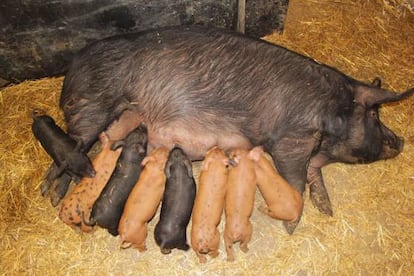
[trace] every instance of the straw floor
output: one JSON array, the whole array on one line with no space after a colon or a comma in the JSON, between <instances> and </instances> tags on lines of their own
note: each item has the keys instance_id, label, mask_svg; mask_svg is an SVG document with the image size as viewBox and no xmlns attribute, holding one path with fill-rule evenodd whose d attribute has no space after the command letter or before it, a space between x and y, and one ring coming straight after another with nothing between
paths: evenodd
<instances>
[{"instance_id":1,"label":"straw floor","mask_svg":"<svg viewBox=\"0 0 414 276\"><path fill-rule=\"evenodd\" d=\"M174 251L169 255L162 255L154 242L152 232L159 215L149 224L148 251L140 254L135 249L119 250L119 241L100 228L92 234L78 234L60 221L48 198L42 198L39 191L40 181L51 160L31 135L31 119L28 112L34 107L46 109L63 126L62 117L57 105L63 78L49 78L36 81L29 81L3 89L0 93L0 215L0 274L49 275L63 274L72 275L118 274L133 275L145 274L158 275L233 275L414 275L414 117L414 97L401 103L384 106L381 110L382 120L398 134L405 137L405 149L397 158L366 165L351 165L335 164L322 169L334 209L334 218L323 215L314 208L306 195L304 215L295 233L289 237L280 222L264 216L255 209L252 218L254 233L247 255L235 248L237 260L233 263L226 262L222 243L219 257L201 266L193 252ZM291 0L284 33L268 36L269 40L310 56L321 62L334 66L354 77L368 82L377 76L382 78L384 87L400 92L414 86L414 13L408 9L410 1L359 0ZM256 193L256 206L264 200Z\"/></svg>"}]
</instances>

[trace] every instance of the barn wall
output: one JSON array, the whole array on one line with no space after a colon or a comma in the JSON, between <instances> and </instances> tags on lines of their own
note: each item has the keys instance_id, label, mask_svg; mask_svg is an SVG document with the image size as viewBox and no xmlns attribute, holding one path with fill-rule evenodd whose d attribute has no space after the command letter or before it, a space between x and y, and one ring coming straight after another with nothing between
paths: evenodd
<instances>
[{"instance_id":1,"label":"barn wall","mask_svg":"<svg viewBox=\"0 0 414 276\"><path fill-rule=\"evenodd\" d=\"M210 25L230 29L235 29L237 17L237 0L147 0L143 1L129 0L58 0L54 1L34 0L1 0L0 5L0 59L0 78L14 82L18 82L23 80L63 74L66 66L76 51L95 40L117 34L136 31L165 26L191 24L197 24ZM278 31L282 30L289 0L248 0L246 4L246 33L258 37L268 34L274 30Z\"/></svg>"}]
</instances>

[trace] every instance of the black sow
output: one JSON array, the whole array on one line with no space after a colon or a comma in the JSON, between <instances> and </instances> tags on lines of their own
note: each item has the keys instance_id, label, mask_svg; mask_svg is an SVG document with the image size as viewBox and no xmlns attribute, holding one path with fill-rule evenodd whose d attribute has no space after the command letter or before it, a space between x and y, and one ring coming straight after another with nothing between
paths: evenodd
<instances>
[{"instance_id":1,"label":"black sow","mask_svg":"<svg viewBox=\"0 0 414 276\"><path fill-rule=\"evenodd\" d=\"M380 88L377 80L373 84L360 82L328 66L320 64L309 58L261 40L224 30L193 26L162 29L108 38L94 43L80 51L75 57L65 78L60 100L70 136L82 142L86 150L97 138L99 133L107 128L113 122L127 133L142 121L148 126L149 148L164 146L172 149L177 143L192 160L201 160L209 148L217 146L224 150L235 148L249 149L257 145L263 145L267 153L271 154L279 172L294 188L303 193L307 181L312 183L310 195L317 207L324 213L333 214L322 176L321 167L333 162L366 163L397 156L403 148L403 139L397 136L380 121L378 110L382 104L401 100L413 94L414 88L399 94ZM294 230L296 223L286 224L289 233Z\"/></svg>"}]
</instances>

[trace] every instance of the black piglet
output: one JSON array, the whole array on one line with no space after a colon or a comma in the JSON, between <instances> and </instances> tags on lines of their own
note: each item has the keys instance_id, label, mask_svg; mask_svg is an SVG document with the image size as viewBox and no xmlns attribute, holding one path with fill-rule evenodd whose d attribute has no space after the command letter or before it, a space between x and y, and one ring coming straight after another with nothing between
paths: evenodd
<instances>
[{"instance_id":1,"label":"black piglet","mask_svg":"<svg viewBox=\"0 0 414 276\"><path fill-rule=\"evenodd\" d=\"M181 148L176 147L170 151L168 160L166 164L165 171L167 179L160 215L160 219L155 228L154 234L156 243L160 247L163 254L168 254L175 248L188 251L189 247L187 240L186 229L190 219L194 203L196 192L196 187L192 172L192 163Z\"/></svg>"},{"instance_id":2,"label":"black piglet","mask_svg":"<svg viewBox=\"0 0 414 276\"><path fill-rule=\"evenodd\" d=\"M67 134L57 125L52 117L42 114L44 111L37 110L33 110L32 115L33 120L32 131L35 137L41 144L45 150L54 161L57 167L54 174L51 178L56 178L65 172L76 179L83 176L92 177L95 175L95 171L87 155L81 151L81 143L77 142Z\"/></svg>"},{"instance_id":3,"label":"black piglet","mask_svg":"<svg viewBox=\"0 0 414 276\"><path fill-rule=\"evenodd\" d=\"M118 235L118 225L127 199L132 189L136 183L142 170L141 162L145 158L147 149L147 127L142 123L123 140L115 142L112 147L112 151L121 146L123 147L122 152L119 158L115 169L110 179L94 204L92 210L89 220L86 224L91 226L98 224L100 227L108 229L109 233L115 236Z\"/></svg>"}]
</instances>

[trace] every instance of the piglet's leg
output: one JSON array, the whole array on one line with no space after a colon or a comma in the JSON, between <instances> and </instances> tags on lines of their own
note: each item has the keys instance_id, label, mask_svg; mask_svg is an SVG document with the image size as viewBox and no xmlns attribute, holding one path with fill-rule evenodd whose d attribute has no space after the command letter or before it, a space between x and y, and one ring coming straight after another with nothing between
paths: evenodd
<instances>
[{"instance_id":1,"label":"piglet's leg","mask_svg":"<svg viewBox=\"0 0 414 276\"><path fill-rule=\"evenodd\" d=\"M226 251L227 255L227 261L234 261L235 259L233 249L233 242L226 230L227 229L225 229L223 237Z\"/></svg>"},{"instance_id":2,"label":"piglet's leg","mask_svg":"<svg viewBox=\"0 0 414 276\"><path fill-rule=\"evenodd\" d=\"M40 188L42 196L46 196L48 193L53 207L57 206L62 198L65 196L72 178L69 174L63 173L58 176L57 172L59 169L53 161L46 173L43 181Z\"/></svg>"},{"instance_id":3,"label":"piglet's leg","mask_svg":"<svg viewBox=\"0 0 414 276\"><path fill-rule=\"evenodd\" d=\"M50 197L51 203L53 207L57 206L61 200L66 194L68 190L71 181L71 177L67 174L63 173L60 177L55 179L52 184L52 188L53 187L50 191Z\"/></svg>"},{"instance_id":4,"label":"piglet's leg","mask_svg":"<svg viewBox=\"0 0 414 276\"><path fill-rule=\"evenodd\" d=\"M44 196L52 189L50 197L51 197L52 205L55 206L58 204L61 198L65 196L67 188L65 192L65 187L67 187L72 179L72 176L71 176L65 172L65 167L58 167L53 161L48 170L46 171L45 176L40 188L42 196ZM56 194L53 190L57 188L60 194L64 192L64 194L59 195L60 199L58 198ZM79 177L75 176L73 181L77 182L79 181Z\"/></svg>"},{"instance_id":5,"label":"piglet's leg","mask_svg":"<svg viewBox=\"0 0 414 276\"><path fill-rule=\"evenodd\" d=\"M56 175L56 171L58 170L57 166L53 161L52 163L46 172L42 183L41 184L40 189L42 197L43 196L45 196L51 187L53 183L52 175Z\"/></svg>"},{"instance_id":6,"label":"piglet's leg","mask_svg":"<svg viewBox=\"0 0 414 276\"><path fill-rule=\"evenodd\" d=\"M132 245L132 243L130 242L122 241L122 237L121 239L120 248L122 249L126 249L131 247Z\"/></svg>"},{"instance_id":7,"label":"piglet's leg","mask_svg":"<svg viewBox=\"0 0 414 276\"><path fill-rule=\"evenodd\" d=\"M259 211L268 216L273 218L276 217L268 207L264 205L260 205L258 208Z\"/></svg>"},{"instance_id":8,"label":"piglet's leg","mask_svg":"<svg viewBox=\"0 0 414 276\"><path fill-rule=\"evenodd\" d=\"M220 234L219 232L216 228L215 231L214 236L211 242L208 254L211 258L215 258L219 255L218 248L219 250Z\"/></svg>"},{"instance_id":9,"label":"piglet's leg","mask_svg":"<svg viewBox=\"0 0 414 276\"><path fill-rule=\"evenodd\" d=\"M248 249L248 243L250 242L253 230L253 225L249 222L246 229L246 232L243 239L241 240L240 244L240 248L242 252L247 253Z\"/></svg>"},{"instance_id":10,"label":"piglet's leg","mask_svg":"<svg viewBox=\"0 0 414 276\"><path fill-rule=\"evenodd\" d=\"M196 254L199 259L200 263L205 263L207 262L207 258L205 254L200 253L196 251Z\"/></svg>"},{"instance_id":11,"label":"piglet's leg","mask_svg":"<svg viewBox=\"0 0 414 276\"><path fill-rule=\"evenodd\" d=\"M208 255L213 258L215 258L219 255L218 250L219 249L212 249L212 250L208 252Z\"/></svg>"},{"instance_id":12,"label":"piglet's leg","mask_svg":"<svg viewBox=\"0 0 414 276\"><path fill-rule=\"evenodd\" d=\"M146 246L144 245L138 245L140 246L136 246L136 248L139 252L143 252L147 250Z\"/></svg>"},{"instance_id":13,"label":"piglet's leg","mask_svg":"<svg viewBox=\"0 0 414 276\"><path fill-rule=\"evenodd\" d=\"M247 247L248 242L244 241L243 240L240 244L240 248L242 252L247 253L248 249L248 245Z\"/></svg>"}]
</instances>

